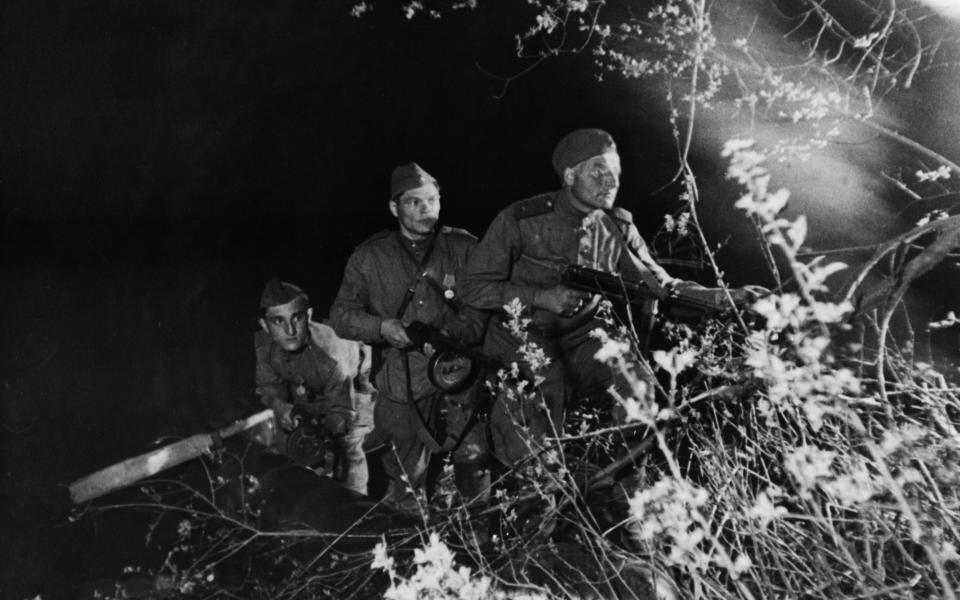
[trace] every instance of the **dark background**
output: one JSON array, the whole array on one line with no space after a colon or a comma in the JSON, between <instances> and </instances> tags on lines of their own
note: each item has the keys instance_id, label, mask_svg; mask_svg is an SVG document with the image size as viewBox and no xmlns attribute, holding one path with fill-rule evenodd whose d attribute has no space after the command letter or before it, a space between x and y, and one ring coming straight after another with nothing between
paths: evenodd
<instances>
[{"instance_id":1,"label":"dark background","mask_svg":"<svg viewBox=\"0 0 960 600\"><path fill-rule=\"evenodd\" d=\"M661 93L609 75L600 83L590 55L556 57L511 83L502 99L503 83L482 71L513 74L530 64L513 56L513 34L527 27L533 13L522 3L494 2L478 11L408 21L387 2L359 21L348 16L352 2L213 0L106 0L93 2L13 1L0 7L0 186L0 509L0 597L63 596L74 582L112 573L131 536L67 524L69 481L147 449L159 438L202 432L254 407L252 338L260 289L274 275L300 284L311 294L317 318L326 315L351 248L391 222L386 206L391 168L415 159L442 182L444 222L482 234L492 216L510 202L557 187L549 156L556 142L573 127L596 126L609 130L619 142L625 173L619 203L634 212L642 233L649 236L678 204L670 181L677 163ZM693 158L705 184L704 221L713 238L729 243L719 257L733 282L766 281L749 232L730 207L737 191L722 182L723 165L714 161L720 144L704 141ZM886 237L906 224L883 196L871 208L847 210L839 227L829 211L820 214L831 235L814 240L821 248ZM947 154L957 120L944 111L921 136ZM914 115L943 84L936 80L906 99L902 113ZM925 305L931 315L953 305L941 288Z\"/></svg>"}]
</instances>

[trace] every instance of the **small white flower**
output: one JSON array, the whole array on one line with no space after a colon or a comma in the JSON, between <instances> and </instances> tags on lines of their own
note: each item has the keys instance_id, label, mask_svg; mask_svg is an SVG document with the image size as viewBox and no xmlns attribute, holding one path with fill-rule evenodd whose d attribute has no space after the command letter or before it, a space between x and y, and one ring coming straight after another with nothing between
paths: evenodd
<instances>
[{"instance_id":1,"label":"small white flower","mask_svg":"<svg viewBox=\"0 0 960 600\"><path fill-rule=\"evenodd\" d=\"M742 574L751 568L753 564L751 559L745 554L740 554L734 561L730 568L731 574L735 580L737 578Z\"/></svg>"},{"instance_id":2,"label":"small white flower","mask_svg":"<svg viewBox=\"0 0 960 600\"><path fill-rule=\"evenodd\" d=\"M613 339L601 330L597 330L601 333L597 335L601 342L601 348L595 353L594 358L600 362L604 363L624 357L630 350L630 346L628 342Z\"/></svg>"},{"instance_id":3,"label":"small white flower","mask_svg":"<svg viewBox=\"0 0 960 600\"><path fill-rule=\"evenodd\" d=\"M918 170L915 174L919 182L935 182L941 179L949 179L951 176L951 172L950 168L944 165L942 165L935 170L927 171L922 171Z\"/></svg>"},{"instance_id":4,"label":"small white flower","mask_svg":"<svg viewBox=\"0 0 960 600\"><path fill-rule=\"evenodd\" d=\"M836 455L834 451L824 450L812 445L805 445L795 449L784 459L784 467L794 478L799 485L801 493L805 497L809 496L809 492L820 480L832 478L831 466Z\"/></svg>"},{"instance_id":5,"label":"small white flower","mask_svg":"<svg viewBox=\"0 0 960 600\"><path fill-rule=\"evenodd\" d=\"M721 156L726 157L733 155L736 152L753 147L755 141L751 139L731 139L725 143L722 151Z\"/></svg>"},{"instance_id":6,"label":"small white flower","mask_svg":"<svg viewBox=\"0 0 960 600\"><path fill-rule=\"evenodd\" d=\"M351 8L350 15L355 18L359 18L368 11L372 10L372 6L365 2L361 2L356 4Z\"/></svg>"},{"instance_id":7,"label":"small white flower","mask_svg":"<svg viewBox=\"0 0 960 600\"><path fill-rule=\"evenodd\" d=\"M412 19L416 14L418 12L422 11L424 8L423 4L418 0L414 0L406 5L402 7L404 14L407 19Z\"/></svg>"},{"instance_id":8,"label":"small white flower","mask_svg":"<svg viewBox=\"0 0 960 600\"><path fill-rule=\"evenodd\" d=\"M394 559L386 554L386 547L384 543L380 542L375 547L373 551L374 558L371 564L371 569L380 569L388 571L392 571L394 564Z\"/></svg>"},{"instance_id":9,"label":"small white flower","mask_svg":"<svg viewBox=\"0 0 960 600\"><path fill-rule=\"evenodd\" d=\"M855 38L853 44L854 48L863 49L868 48L880 37L880 32L871 32L869 34Z\"/></svg>"},{"instance_id":10,"label":"small white flower","mask_svg":"<svg viewBox=\"0 0 960 600\"><path fill-rule=\"evenodd\" d=\"M765 528L774 520L788 513L787 509L781 506L774 505L766 491L760 493L757 497L756 504L748 510L748 516L759 520L759 524L761 528Z\"/></svg>"},{"instance_id":11,"label":"small white flower","mask_svg":"<svg viewBox=\"0 0 960 600\"><path fill-rule=\"evenodd\" d=\"M689 349L681 351L675 348L668 352L660 350L653 352L653 358L659 367L673 376L675 376L693 365L697 355L697 351L693 349Z\"/></svg>"},{"instance_id":12,"label":"small white flower","mask_svg":"<svg viewBox=\"0 0 960 600\"><path fill-rule=\"evenodd\" d=\"M536 27L534 28L534 32L539 31L545 31L550 34L559 24L558 20L550 11L545 11L536 17Z\"/></svg>"}]
</instances>

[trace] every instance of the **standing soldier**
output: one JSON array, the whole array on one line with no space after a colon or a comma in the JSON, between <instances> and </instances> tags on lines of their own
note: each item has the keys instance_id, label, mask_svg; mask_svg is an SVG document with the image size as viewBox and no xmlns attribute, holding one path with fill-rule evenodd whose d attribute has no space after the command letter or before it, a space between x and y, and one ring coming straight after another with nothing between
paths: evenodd
<instances>
[{"instance_id":1,"label":"standing soldier","mask_svg":"<svg viewBox=\"0 0 960 600\"><path fill-rule=\"evenodd\" d=\"M528 456L562 421L563 410L573 398L602 394L613 384L626 396L633 395L629 385L594 358L601 342L589 333L605 324L596 316L601 296L567 287L561 283L561 273L565 266L577 265L642 281L662 298L675 291L719 299L720 292L672 278L652 258L628 211L614 206L621 173L620 159L612 136L600 129L579 129L561 139L553 154L553 166L561 181L561 189L514 203L498 214L469 260L462 282L462 297L469 306L499 313L488 328L483 351L507 364L523 361L517 352L519 343L503 325L505 305L518 298L530 320L528 333L550 359L540 388L547 411L531 405L514 406L504 398L497 398L490 417L491 436L498 457L509 466ZM653 393L652 374L638 374L646 380L648 395Z\"/></svg>"},{"instance_id":2,"label":"standing soldier","mask_svg":"<svg viewBox=\"0 0 960 600\"><path fill-rule=\"evenodd\" d=\"M261 315L259 321L262 330L255 333L256 367L256 390L263 404L274 411L280 429L288 433L294 428L293 409L298 406L310 415L318 416L325 433L334 439L345 461L343 479L346 487L361 494L367 494L368 471L362 447L362 433L358 427L352 400L353 376L323 349L323 326L311 320L312 312L307 295L297 286L275 279L267 283L260 301Z\"/></svg>"},{"instance_id":3,"label":"standing soldier","mask_svg":"<svg viewBox=\"0 0 960 600\"><path fill-rule=\"evenodd\" d=\"M390 480L384 500L399 510L414 512L418 507L415 493L424 490L430 454L448 449L450 438L458 438L453 459L458 488L466 499L482 494L488 486L488 473L485 468L485 437L477 426L464 435L449 428L442 432L439 414L445 407L449 426L453 420L464 426L462 416L469 393L450 400L429 380L427 372L430 348L415 348L405 328L416 320L472 345L481 341L483 321L478 312L460 308L459 286L462 269L477 239L464 230L438 226L440 197L438 182L414 162L397 167L392 173L389 209L399 224L396 231L381 231L358 246L347 262L341 287L331 310L331 322L340 336L374 345L377 397L374 413L374 432L393 446L384 456L384 468Z\"/></svg>"}]
</instances>

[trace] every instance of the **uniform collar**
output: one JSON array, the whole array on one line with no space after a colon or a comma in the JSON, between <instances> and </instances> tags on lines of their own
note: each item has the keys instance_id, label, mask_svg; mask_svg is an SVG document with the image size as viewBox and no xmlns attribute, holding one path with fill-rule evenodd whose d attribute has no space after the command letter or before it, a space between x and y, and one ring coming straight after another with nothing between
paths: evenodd
<instances>
[{"instance_id":1,"label":"uniform collar","mask_svg":"<svg viewBox=\"0 0 960 600\"><path fill-rule=\"evenodd\" d=\"M419 252L428 247L437 235L437 228L435 228L433 232L425 238L418 240L413 240L403 235L401 231L397 230L397 236L404 247L413 252Z\"/></svg>"},{"instance_id":2,"label":"uniform collar","mask_svg":"<svg viewBox=\"0 0 960 600\"><path fill-rule=\"evenodd\" d=\"M586 211L583 211L574 206L573 201L572 193L569 188L563 188L556 193L555 202L556 212L580 222L588 218L595 219L599 213L604 212L603 209L597 208Z\"/></svg>"}]
</instances>

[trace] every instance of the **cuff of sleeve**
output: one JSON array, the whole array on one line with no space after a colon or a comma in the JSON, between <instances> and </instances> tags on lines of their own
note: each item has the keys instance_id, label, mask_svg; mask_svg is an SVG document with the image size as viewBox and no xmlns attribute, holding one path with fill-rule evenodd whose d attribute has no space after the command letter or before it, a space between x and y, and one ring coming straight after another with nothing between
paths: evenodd
<instances>
[{"instance_id":1,"label":"cuff of sleeve","mask_svg":"<svg viewBox=\"0 0 960 600\"><path fill-rule=\"evenodd\" d=\"M518 290L518 297L528 313L536 309L534 302L535 297L538 290L532 287L526 287Z\"/></svg>"},{"instance_id":2,"label":"cuff of sleeve","mask_svg":"<svg viewBox=\"0 0 960 600\"><path fill-rule=\"evenodd\" d=\"M368 329L365 333L365 340L375 343L384 341L381 332L381 325L385 319L374 317L369 320L367 324Z\"/></svg>"}]
</instances>

